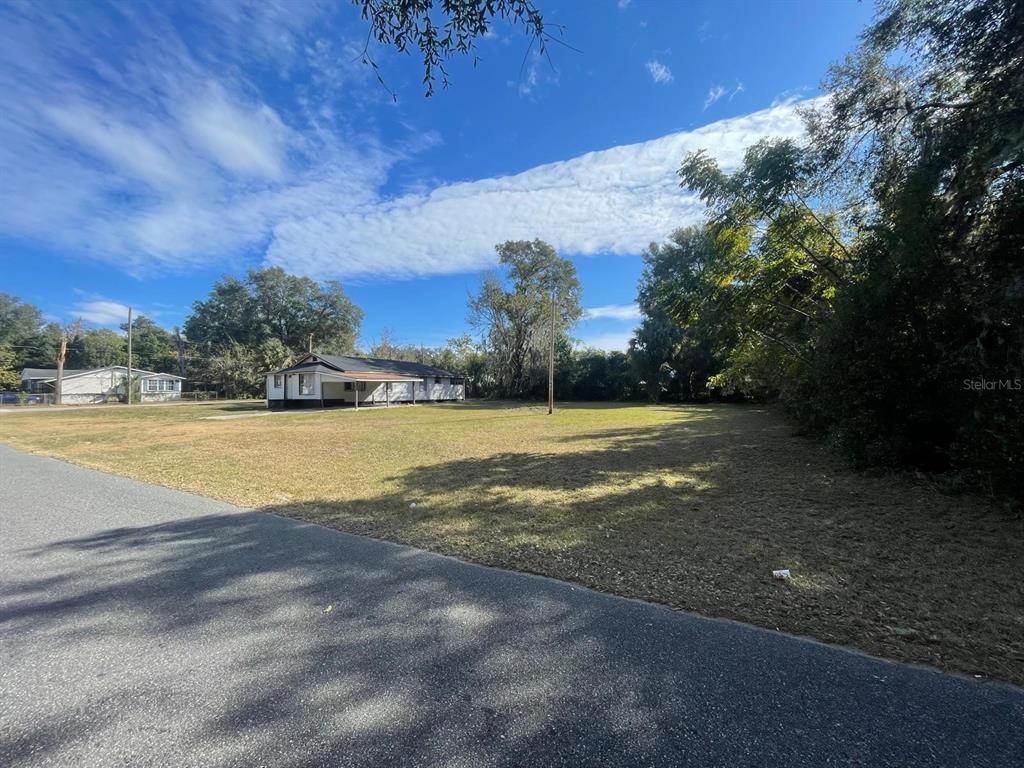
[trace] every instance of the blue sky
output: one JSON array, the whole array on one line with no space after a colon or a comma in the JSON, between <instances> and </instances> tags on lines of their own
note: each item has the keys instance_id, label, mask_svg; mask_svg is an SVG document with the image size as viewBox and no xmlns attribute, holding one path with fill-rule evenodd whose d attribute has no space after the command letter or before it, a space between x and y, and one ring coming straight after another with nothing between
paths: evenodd
<instances>
[{"instance_id":1,"label":"blue sky","mask_svg":"<svg viewBox=\"0 0 1024 768\"><path fill-rule=\"evenodd\" d=\"M871 13L871 4L848 2L662 2L654 0L538 0L548 22L562 25L573 50L553 45L550 62L536 55L520 31L500 24L479 44L479 63L451 62L452 87L424 99L417 59L370 48L396 101L358 60L367 28L347 2L75 2L0 4L0 289L37 304L53 319L117 325L127 303L168 327L179 324L220 275L269 264L319 279L338 278L366 314L362 338L369 345L386 328L400 342L436 345L467 330L465 299L494 261L493 244L508 239L542 237L578 266L589 316L574 332L585 344L624 350L637 316L633 305L644 245L700 218L700 204L675 184L674 172L686 151L705 147L728 167L736 164L746 146L767 135L799 136L796 103L815 96L827 66L850 51Z\"/></svg>"}]
</instances>

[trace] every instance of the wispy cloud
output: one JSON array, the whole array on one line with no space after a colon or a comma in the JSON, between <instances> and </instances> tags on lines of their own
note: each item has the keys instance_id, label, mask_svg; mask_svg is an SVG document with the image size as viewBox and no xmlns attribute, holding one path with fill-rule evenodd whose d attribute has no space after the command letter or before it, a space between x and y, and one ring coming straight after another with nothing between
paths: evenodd
<instances>
[{"instance_id":1,"label":"wispy cloud","mask_svg":"<svg viewBox=\"0 0 1024 768\"><path fill-rule=\"evenodd\" d=\"M727 92L723 86L719 85L715 85L710 88L703 104L703 110L707 110L712 105L725 96Z\"/></svg>"},{"instance_id":2,"label":"wispy cloud","mask_svg":"<svg viewBox=\"0 0 1024 768\"><path fill-rule=\"evenodd\" d=\"M254 6L223 1L202 20L205 42L185 44L170 21L156 13L135 14L125 5L118 24L133 33L112 49L105 25L30 6L0 6L0 232L115 264L136 274L231 266L232 259L261 260L310 276L354 278L403 277L474 271L494 264L494 244L506 239L542 237L568 254L635 253L676 227L699 220L705 207L691 194L679 189L675 171L686 152L705 147L727 167L737 166L747 146L767 135L800 136L801 122L789 104L640 143L609 148L500 177L424 186L403 194L385 194L390 174L431 145L410 128L408 140L384 145L337 98L385 99L365 71L349 71L341 48L317 35L306 8L291 18L286 2L266 6L277 22L249 18ZM242 56L266 56L295 85L264 93L242 75ZM251 22L252 41L237 40L239 25Z\"/></svg>"},{"instance_id":3,"label":"wispy cloud","mask_svg":"<svg viewBox=\"0 0 1024 768\"><path fill-rule=\"evenodd\" d=\"M723 98L727 96L730 101L737 95L745 91L743 83L738 82L731 91L720 84L713 85L709 90L706 98L703 104L703 110L707 110L711 106Z\"/></svg>"},{"instance_id":4,"label":"wispy cloud","mask_svg":"<svg viewBox=\"0 0 1024 768\"><path fill-rule=\"evenodd\" d=\"M604 318L627 321L638 320L641 314L639 308L636 304L626 304L624 305L607 305L585 308L584 313L584 319L600 319Z\"/></svg>"},{"instance_id":5,"label":"wispy cloud","mask_svg":"<svg viewBox=\"0 0 1024 768\"><path fill-rule=\"evenodd\" d=\"M624 352L628 350L630 341L634 334L630 329L621 331L608 332L589 335L585 334L578 339L576 346L580 348L591 348L609 352Z\"/></svg>"},{"instance_id":6,"label":"wispy cloud","mask_svg":"<svg viewBox=\"0 0 1024 768\"><path fill-rule=\"evenodd\" d=\"M127 322L128 306L114 301L100 299L82 302L76 305L73 311L73 317L79 317L87 322L103 326L116 326Z\"/></svg>"},{"instance_id":7,"label":"wispy cloud","mask_svg":"<svg viewBox=\"0 0 1024 768\"><path fill-rule=\"evenodd\" d=\"M794 104L802 100L807 98L807 93L811 90L810 86L802 86L784 91L776 96L773 100L771 106L786 106Z\"/></svg>"},{"instance_id":8,"label":"wispy cloud","mask_svg":"<svg viewBox=\"0 0 1024 768\"><path fill-rule=\"evenodd\" d=\"M620 10L624 10L631 4L631 0L618 0L617 6Z\"/></svg>"},{"instance_id":9,"label":"wispy cloud","mask_svg":"<svg viewBox=\"0 0 1024 768\"><path fill-rule=\"evenodd\" d=\"M645 65L651 77L655 83L664 84L668 84L672 82L674 78L670 68L663 63L655 59L650 59Z\"/></svg>"}]
</instances>

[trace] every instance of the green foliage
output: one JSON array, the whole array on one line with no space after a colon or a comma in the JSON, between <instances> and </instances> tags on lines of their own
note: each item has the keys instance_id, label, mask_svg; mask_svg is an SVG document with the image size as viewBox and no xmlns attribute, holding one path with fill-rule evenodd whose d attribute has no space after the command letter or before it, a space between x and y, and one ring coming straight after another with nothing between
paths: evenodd
<instances>
[{"instance_id":1,"label":"green foliage","mask_svg":"<svg viewBox=\"0 0 1024 768\"><path fill-rule=\"evenodd\" d=\"M132 339L133 367L155 372L177 374L179 369L177 344L173 335L144 316L140 315L132 320ZM126 337L128 327L126 323L121 326Z\"/></svg>"},{"instance_id":2,"label":"green foliage","mask_svg":"<svg viewBox=\"0 0 1024 768\"><path fill-rule=\"evenodd\" d=\"M24 367L42 367L53 366L57 353L57 343L60 331L55 324L44 325L42 313L36 306L21 301L10 294L0 293L0 346L7 347L14 355L13 367L19 370Z\"/></svg>"},{"instance_id":3,"label":"green foliage","mask_svg":"<svg viewBox=\"0 0 1024 768\"><path fill-rule=\"evenodd\" d=\"M4 346L0 346L0 390L10 390L17 389L20 384L20 372L16 366L16 356L12 348Z\"/></svg>"},{"instance_id":4,"label":"green foliage","mask_svg":"<svg viewBox=\"0 0 1024 768\"><path fill-rule=\"evenodd\" d=\"M540 240L528 241L508 241L495 247L503 271L486 276L479 293L470 300L470 321L484 332L484 347L489 364L487 376L493 383L493 394L502 397L528 397L542 386L546 392L548 350L551 343L551 321L554 314L555 347L570 348L568 332L583 313L580 307L580 286L573 263L559 257L554 248Z\"/></svg>"},{"instance_id":5,"label":"green foliage","mask_svg":"<svg viewBox=\"0 0 1024 768\"><path fill-rule=\"evenodd\" d=\"M251 270L244 281L228 276L216 283L205 301L196 302L184 328L194 360L195 378L205 387L220 389L228 396L259 396L263 389L265 372L283 366L308 349L310 334L317 350L326 353L351 354L363 313L347 296L339 283L331 281L320 284L308 278L289 275L279 267L260 270ZM157 346L169 354L176 349L174 336L167 335Z\"/></svg>"},{"instance_id":6,"label":"green foliage","mask_svg":"<svg viewBox=\"0 0 1024 768\"><path fill-rule=\"evenodd\" d=\"M71 339L68 346L66 367L70 369L85 369L127 364L127 342L124 335L109 329L94 329L85 331ZM48 366L53 367L52 361Z\"/></svg>"},{"instance_id":7,"label":"green foliage","mask_svg":"<svg viewBox=\"0 0 1024 768\"><path fill-rule=\"evenodd\" d=\"M684 185L696 191L709 208L710 259L695 270L660 269L649 276L660 306L686 333L705 332L721 346L721 369L710 378L710 385L765 397L777 392L806 427L823 435L860 465L952 470L973 481L1019 493L1024 454L1024 241L1024 79L1024 5L1011 1L889 0L863 36L860 49L832 71L825 90L832 95L825 106L805 112L810 142L764 141L750 149L740 170L726 175L704 152L688 156L679 171Z\"/></svg>"},{"instance_id":8,"label":"green foliage","mask_svg":"<svg viewBox=\"0 0 1024 768\"><path fill-rule=\"evenodd\" d=\"M392 46L403 54L417 48L422 55L423 79L427 97L433 95L435 81L439 72L444 88L450 84L446 63L453 55L470 55L476 50L476 40L488 33L495 17L523 27L542 55L546 52L546 44L551 39L541 15L531 0L463 0L454 3L448 0L435 4L434 0L353 0L354 4L361 7L362 18L371 24L370 34L379 43ZM361 57L363 63L372 67L383 85L378 65L370 55L368 47L363 50Z\"/></svg>"},{"instance_id":9,"label":"green foliage","mask_svg":"<svg viewBox=\"0 0 1024 768\"><path fill-rule=\"evenodd\" d=\"M698 400L709 396L708 380L719 371L724 355L737 333L734 319L723 310L731 281L723 282L721 274L726 268L716 267L725 251L708 232L700 228L685 228L675 231L664 244L652 244L644 255L645 265L639 288L638 303L643 318L630 345L630 358L636 376L650 400Z\"/></svg>"},{"instance_id":10,"label":"green foliage","mask_svg":"<svg viewBox=\"0 0 1024 768\"><path fill-rule=\"evenodd\" d=\"M228 275L214 285L207 300L196 302L184 328L187 339L205 351L235 344L256 347L271 338L277 339L295 354L306 351L310 333L318 350L330 353L347 354L352 352L363 313L345 294L339 282L331 281L320 284L308 278L289 275L277 266L261 270L251 270L244 282Z\"/></svg>"}]
</instances>

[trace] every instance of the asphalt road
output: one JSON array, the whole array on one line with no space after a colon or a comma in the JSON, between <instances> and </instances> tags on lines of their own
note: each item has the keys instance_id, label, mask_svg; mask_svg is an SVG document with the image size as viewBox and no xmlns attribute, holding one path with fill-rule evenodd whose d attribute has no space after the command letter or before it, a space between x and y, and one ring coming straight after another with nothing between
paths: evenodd
<instances>
[{"instance_id":1,"label":"asphalt road","mask_svg":"<svg viewBox=\"0 0 1024 768\"><path fill-rule=\"evenodd\" d=\"M476 566L11 451L0 445L0 766L441 766L476 768L487 766L782 766L959 766L1005 768L1024 765L1024 690L905 666L733 623L709 620L544 579Z\"/></svg>"}]
</instances>

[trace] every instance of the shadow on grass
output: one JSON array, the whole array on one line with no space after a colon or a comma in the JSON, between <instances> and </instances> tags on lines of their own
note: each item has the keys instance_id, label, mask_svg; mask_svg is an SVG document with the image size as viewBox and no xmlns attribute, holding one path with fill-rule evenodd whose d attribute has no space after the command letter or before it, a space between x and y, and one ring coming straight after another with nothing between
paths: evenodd
<instances>
[{"instance_id":1,"label":"shadow on grass","mask_svg":"<svg viewBox=\"0 0 1024 768\"><path fill-rule=\"evenodd\" d=\"M226 765L322 766L439 765L745 765L753 754L770 764L805 765L844 758L849 764L927 764L933 750L967 764L1005 764L1024 743L1012 733L1024 706L1024 697L1007 688L985 688L957 679L887 665L733 625L694 619L550 582L482 569L380 542L345 535L254 511L107 531L18 553L25 574L0 586L0 627L7 656L20 661L33 653L57 662L53 674L36 665L37 676L60 680L59 695L40 696L19 670L4 693L21 706L11 711L0 742L1 762L11 766L50 760L65 764L140 764L171 749L182 765L196 759Z\"/></svg>"},{"instance_id":2,"label":"shadow on grass","mask_svg":"<svg viewBox=\"0 0 1024 768\"><path fill-rule=\"evenodd\" d=\"M647 427L611 428L553 438L553 449L544 453L508 452L417 466L387 478L390 492L372 497L274 506L269 511L489 564L546 575L614 593L857 647L877 655L1024 683L1024 637L1019 623L1024 611L1024 591L1018 577L1024 551L1019 519L963 497L950 497L897 478L871 478L852 472L814 443L793 435L787 425L762 409L734 405L726 408L672 409L679 416ZM791 568L794 578L786 584L771 578L776 568Z\"/></svg>"}]
</instances>

